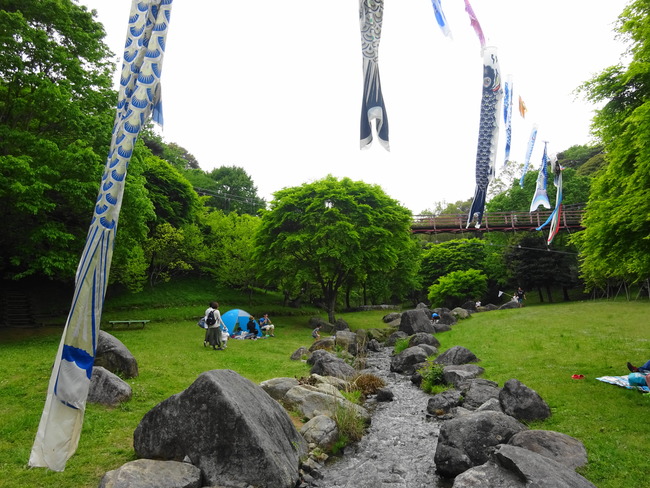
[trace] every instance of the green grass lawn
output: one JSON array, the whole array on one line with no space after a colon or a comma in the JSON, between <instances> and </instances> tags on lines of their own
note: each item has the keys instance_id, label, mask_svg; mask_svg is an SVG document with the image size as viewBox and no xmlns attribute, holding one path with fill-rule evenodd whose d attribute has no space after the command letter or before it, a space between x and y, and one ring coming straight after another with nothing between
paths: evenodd
<instances>
[{"instance_id":1,"label":"green grass lawn","mask_svg":"<svg viewBox=\"0 0 650 488\"><path fill-rule=\"evenodd\" d=\"M279 376L302 376L309 373L306 364L289 360L289 355L299 347L312 342L307 321L311 315L325 315L308 310L306 315L280 315L283 309L274 309L271 298L266 302L259 298L251 304L222 303L222 312L239 306L257 314L268 310L276 325L276 337L257 341L230 341L227 351L215 351L203 347L203 330L194 324L207 304L185 303L181 292L155 304L107 305L102 322L130 318L145 318L153 320L143 329L109 331L124 343L138 359L140 377L127 380L133 390L132 400L114 409L88 403L79 447L62 474L27 467L27 462L42 411L52 364L62 332L58 326L26 330L0 330L0 486L8 488L39 487L75 488L96 487L104 473L134 459L132 444L133 432L143 415L159 402L186 388L204 371L223 368L232 369L255 382ZM643 461L649 454L650 426L644 421L650 406L650 396L599 382L594 379L602 375L626 374L625 361L642 362L650 358L647 330L648 302L586 301L577 303L532 306L521 309L477 314L455 326L451 331L438 335L443 350L456 345L466 346L477 355L486 371L484 377L502 384L510 378L516 378L537 391L551 406L552 418L530 427L559 431L576 437L586 445L589 455L589 466L580 472L600 488L638 487L647 483ZM348 321L352 329L381 327L384 311L336 315ZM585 380L571 380L571 374L585 374Z\"/></svg>"}]
</instances>

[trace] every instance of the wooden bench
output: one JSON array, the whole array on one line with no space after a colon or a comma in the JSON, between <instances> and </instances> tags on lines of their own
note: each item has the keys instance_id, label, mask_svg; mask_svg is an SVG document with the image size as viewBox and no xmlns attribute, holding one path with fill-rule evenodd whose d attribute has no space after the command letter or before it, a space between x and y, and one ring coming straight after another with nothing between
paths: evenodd
<instances>
[{"instance_id":1,"label":"wooden bench","mask_svg":"<svg viewBox=\"0 0 650 488\"><path fill-rule=\"evenodd\" d=\"M132 319L134 320L123 320L109 321L109 323L113 329L117 326L125 325L126 327L130 327L133 323L133 325L137 325L141 324L142 328L146 327L144 326L151 320Z\"/></svg>"}]
</instances>

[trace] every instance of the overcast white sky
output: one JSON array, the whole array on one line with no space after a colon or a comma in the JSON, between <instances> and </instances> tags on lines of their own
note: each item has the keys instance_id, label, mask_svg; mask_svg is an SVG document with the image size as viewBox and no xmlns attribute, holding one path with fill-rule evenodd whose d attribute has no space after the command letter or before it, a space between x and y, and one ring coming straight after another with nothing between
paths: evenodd
<instances>
[{"instance_id":1,"label":"overcast white sky","mask_svg":"<svg viewBox=\"0 0 650 488\"><path fill-rule=\"evenodd\" d=\"M437 25L430 0L385 0L383 32L378 55L383 91L390 127L390 153L376 141L369 150L359 150L359 126L362 91L362 67L357 0L174 0L162 78L165 140L187 148L205 171L224 165L242 166L253 179L260 196L270 201L275 191L332 175L380 185L386 193L416 213L434 206L435 202L464 200L474 196L474 173L482 79L482 61L479 41L471 27L462 0L444 0L442 4L454 39L445 38ZM512 74L514 83L513 136L511 158L522 163L533 122L540 127L530 168L538 169L544 139L553 153L590 141L589 127L594 107L573 95L574 89L599 71L618 62L625 47L614 38L613 25L628 0L472 0L472 5L489 44L498 48L502 77ZM117 57L116 71L120 66L131 0L78 0L96 11L108 34L106 41ZM529 110L525 120L517 112L516 101L521 94ZM503 149L497 158L497 168L502 167ZM501 127L500 146L505 142L505 130Z\"/></svg>"}]
</instances>

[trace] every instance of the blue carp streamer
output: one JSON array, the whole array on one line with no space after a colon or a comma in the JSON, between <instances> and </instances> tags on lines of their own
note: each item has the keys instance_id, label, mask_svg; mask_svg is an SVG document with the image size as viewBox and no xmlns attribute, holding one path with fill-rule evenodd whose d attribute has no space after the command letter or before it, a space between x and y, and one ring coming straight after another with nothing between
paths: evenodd
<instances>
[{"instance_id":1,"label":"blue carp streamer","mask_svg":"<svg viewBox=\"0 0 650 488\"><path fill-rule=\"evenodd\" d=\"M551 170L554 174L554 184L556 187L556 198L555 207L553 211L546 221L535 230L541 230L550 223L549 234L547 240L547 245L550 245L557 234L559 229L559 223L562 213L563 199L562 176L563 167L559 164L556 154L551 159Z\"/></svg>"},{"instance_id":2,"label":"blue carp streamer","mask_svg":"<svg viewBox=\"0 0 650 488\"><path fill-rule=\"evenodd\" d=\"M53 368L44 409L28 464L34 467L47 467L55 471L64 471L67 460L75 453L79 440L94 361L104 299L110 270L112 255L128 165L140 130L153 111L160 115L160 77L166 37L170 17L172 0L133 0L129 20L116 114L109 151L84 249L76 273L73 299Z\"/></svg>"},{"instance_id":3,"label":"blue carp streamer","mask_svg":"<svg viewBox=\"0 0 650 488\"><path fill-rule=\"evenodd\" d=\"M548 209L551 208L547 193L548 165L549 159L547 153L547 142L544 140L544 149L540 168L536 184L536 189L530 207L530 212L534 211L541 205Z\"/></svg>"},{"instance_id":4,"label":"blue carp streamer","mask_svg":"<svg viewBox=\"0 0 650 488\"><path fill-rule=\"evenodd\" d=\"M501 87L501 78L497 55L495 47L485 47L483 51L484 72L480 116L479 134L476 161L476 187L473 202L468 217L467 228L474 219L478 229L481 225L487 193L488 186L495 173L495 162L498 142L499 128L499 116L503 94Z\"/></svg>"},{"instance_id":5,"label":"blue carp streamer","mask_svg":"<svg viewBox=\"0 0 650 488\"><path fill-rule=\"evenodd\" d=\"M363 62L363 72L364 84L360 130L360 149L369 148L373 139L373 127L381 144L385 149L389 151L389 125L381 87L378 63L378 52L381 35L383 14L383 0L359 0L359 9Z\"/></svg>"},{"instance_id":6,"label":"blue carp streamer","mask_svg":"<svg viewBox=\"0 0 650 488\"><path fill-rule=\"evenodd\" d=\"M537 124L534 124L532 128L529 140L525 157L523 170L522 175L520 179L520 187L523 188L524 184L524 179L527 172L534 147L538 130Z\"/></svg>"},{"instance_id":7,"label":"blue carp streamer","mask_svg":"<svg viewBox=\"0 0 650 488\"><path fill-rule=\"evenodd\" d=\"M435 15L436 20L442 31L445 36L451 37L451 31L446 20L446 18L442 9L441 0L432 0L432 3Z\"/></svg>"},{"instance_id":8,"label":"blue carp streamer","mask_svg":"<svg viewBox=\"0 0 650 488\"><path fill-rule=\"evenodd\" d=\"M513 98L513 83L512 76L509 74L504 86L504 120L506 137L505 146L504 166L508 163L510 155L512 131L512 120Z\"/></svg>"}]
</instances>

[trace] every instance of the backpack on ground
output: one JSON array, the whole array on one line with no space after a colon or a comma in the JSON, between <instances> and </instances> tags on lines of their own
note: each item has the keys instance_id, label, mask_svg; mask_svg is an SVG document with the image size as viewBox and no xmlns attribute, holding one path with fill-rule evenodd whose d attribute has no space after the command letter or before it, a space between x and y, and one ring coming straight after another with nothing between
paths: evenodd
<instances>
[{"instance_id":1,"label":"backpack on ground","mask_svg":"<svg viewBox=\"0 0 650 488\"><path fill-rule=\"evenodd\" d=\"M214 310L210 310L210 311L207 316L206 322L208 326L211 326L215 324L216 322L216 318L214 314Z\"/></svg>"}]
</instances>

